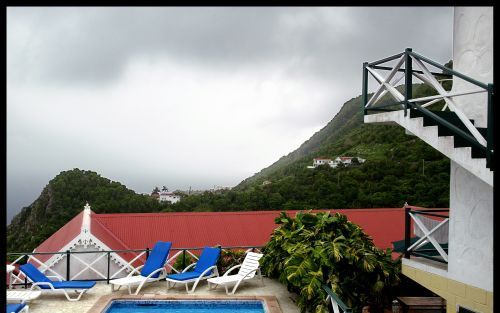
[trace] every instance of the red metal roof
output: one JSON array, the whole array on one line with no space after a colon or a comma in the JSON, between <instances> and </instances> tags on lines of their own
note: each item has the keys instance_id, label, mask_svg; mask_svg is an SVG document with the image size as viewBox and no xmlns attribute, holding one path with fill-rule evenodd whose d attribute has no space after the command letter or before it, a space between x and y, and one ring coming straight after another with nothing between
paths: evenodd
<instances>
[{"instance_id":1,"label":"red metal roof","mask_svg":"<svg viewBox=\"0 0 500 313\"><path fill-rule=\"evenodd\" d=\"M174 248L184 248L209 246L219 244L223 246L252 246L266 244L272 231L276 226L273 219L280 213L274 211L269 213L263 212L212 212L178 213L102 214L94 216L98 221L124 242L132 249L142 249L146 247L152 247L157 240L172 241Z\"/></svg>"},{"instance_id":2,"label":"red metal roof","mask_svg":"<svg viewBox=\"0 0 500 313\"><path fill-rule=\"evenodd\" d=\"M92 218L104 227L118 239L131 249L142 249L153 246L157 240L172 241L174 248L181 248L202 247L208 245L237 246L258 246L266 244L271 234L276 227L274 220L279 215L280 211L249 211L245 212L201 212L179 213L147 213L93 214ZM374 240L375 244L380 248L392 247L391 242L404 238L404 208L379 208L377 209L355 209L329 210L333 212L338 212L346 215L348 219L362 227ZM288 214L295 215L298 211L287 211ZM102 237L102 241L108 245L107 237ZM113 240L111 236L109 242L111 248Z\"/></svg>"},{"instance_id":3,"label":"red metal roof","mask_svg":"<svg viewBox=\"0 0 500 313\"><path fill-rule=\"evenodd\" d=\"M127 213L101 214L91 213L91 233L113 250L139 249L150 248L159 240L173 242L173 248L191 248L217 245L226 246L261 246L267 243L276 225L273 220L280 215L280 211L246 211L244 212L198 212L176 213ZM366 233L372 237L376 246L383 249L393 246L391 242L404 239L404 208L374 208L367 209L316 210L315 212L322 211L338 212L346 215L349 220L359 225ZM35 251L58 251L79 234L81 226L83 213L80 213L73 219L38 247ZM298 211L285 211L290 215L294 216ZM135 254L121 256L128 259Z\"/></svg>"},{"instance_id":4,"label":"red metal roof","mask_svg":"<svg viewBox=\"0 0 500 313\"><path fill-rule=\"evenodd\" d=\"M99 222L99 220L94 217L99 215L93 212L91 214L91 233L98 239L104 243L112 250L130 250L134 249L130 247L124 242L117 237L112 232ZM126 260L131 260L138 255L137 253L131 252L121 252L123 253L118 253L120 257L124 258Z\"/></svg>"},{"instance_id":5,"label":"red metal roof","mask_svg":"<svg viewBox=\"0 0 500 313\"><path fill-rule=\"evenodd\" d=\"M82 211L47 239L38 246L34 251L39 252L54 252L61 251L63 247L75 238L80 234L83 218L83 211ZM44 263L54 255L36 255L37 259Z\"/></svg>"}]
</instances>

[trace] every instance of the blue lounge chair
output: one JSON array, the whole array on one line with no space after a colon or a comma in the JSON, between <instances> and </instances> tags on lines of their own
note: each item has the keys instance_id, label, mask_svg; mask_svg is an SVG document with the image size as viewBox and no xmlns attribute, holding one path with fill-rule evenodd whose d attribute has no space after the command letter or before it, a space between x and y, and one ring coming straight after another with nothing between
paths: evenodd
<instances>
[{"instance_id":1,"label":"blue lounge chair","mask_svg":"<svg viewBox=\"0 0 500 313\"><path fill-rule=\"evenodd\" d=\"M36 267L29 263L22 265L18 268L33 282L31 289L34 289L35 287L39 288L43 290L49 290L52 292L63 292L69 301L78 301L84 293L94 286L97 283L94 281L62 281L58 277L59 281L53 281L49 279L46 275L39 271ZM72 289L78 294L77 298L71 298L65 289Z\"/></svg>"},{"instance_id":2,"label":"blue lounge chair","mask_svg":"<svg viewBox=\"0 0 500 313\"><path fill-rule=\"evenodd\" d=\"M7 304L6 308L6 312L9 313L28 313L29 311L29 306L24 303L20 303L18 304Z\"/></svg>"},{"instance_id":3,"label":"blue lounge chair","mask_svg":"<svg viewBox=\"0 0 500 313\"><path fill-rule=\"evenodd\" d=\"M220 255L221 249L219 248L215 248L205 247L202 252L199 258L198 262L192 264L187 267L180 273L175 274L167 275L166 279L167 283L167 290L171 289L170 288L170 283L173 283L172 288L177 283L185 284L186 290L189 293L193 293L196 287L200 280L207 279L216 276L218 277L219 275L216 264ZM193 286L190 291L187 284L194 282ZM195 268L191 271L187 271L193 267Z\"/></svg>"},{"instance_id":4,"label":"blue lounge chair","mask_svg":"<svg viewBox=\"0 0 500 313\"><path fill-rule=\"evenodd\" d=\"M166 274L165 267L172 243L170 242L160 242L162 241L156 243L151 252L144 265L138 267L131 272L128 276L110 281L112 291L115 291L115 285L119 287L116 290L118 290L123 286L127 286L130 295L132 293L131 286L138 285L138 286L134 294L137 295L145 283L157 281L165 278ZM134 275L135 273L139 273L139 275ZM142 268L141 272L138 270Z\"/></svg>"}]
</instances>

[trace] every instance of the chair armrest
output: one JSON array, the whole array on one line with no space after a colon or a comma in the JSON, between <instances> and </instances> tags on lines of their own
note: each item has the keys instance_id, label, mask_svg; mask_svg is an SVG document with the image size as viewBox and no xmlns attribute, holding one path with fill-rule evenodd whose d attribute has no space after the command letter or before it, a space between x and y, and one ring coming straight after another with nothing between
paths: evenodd
<instances>
[{"instance_id":1,"label":"chair armrest","mask_svg":"<svg viewBox=\"0 0 500 313\"><path fill-rule=\"evenodd\" d=\"M133 269L127 276L128 277L134 276L132 275L137 272L138 273L139 273L139 269L140 269L145 265L140 265L142 266L139 266Z\"/></svg>"},{"instance_id":2,"label":"chair armrest","mask_svg":"<svg viewBox=\"0 0 500 313\"><path fill-rule=\"evenodd\" d=\"M223 276L224 277L228 276L229 273L233 271L233 270L242 266L241 264L239 265L237 265L232 267L228 270L227 270Z\"/></svg>"},{"instance_id":3,"label":"chair armrest","mask_svg":"<svg viewBox=\"0 0 500 313\"><path fill-rule=\"evenodd\" d=\"M154 275L159 272L163 272L165 270L162 266L161 268L159 268L156 270L152 272L147 276L146 275L146 279L148 279L152 277ZM161 274L160 274L158 278L162 277L161 276Z\"/></svg>"},{"instance_id":4,"label":"chair armrest","mask_svg":"<svg viewBox=\"0 0 500 313\"><path fill-rule=\"evenodd\" d=\"M183 274L185 272L192 267L193 267L198 263L196 262L194 263L193 263L186 267L182 272Z\"/></svg>"},{"instance_id":5,"label":"chair armrest","mask_svg":"<svg viewBox=\"0 0 500 313\"><path fill-rule=\"evenodd\" d=\"M201 279L202 278L208 273L215 269L217 272L217 265L213 265L215 266L212 266L208 268L204 271L202 273L199 277L198 279Z\"/></svg>"},{"instance_id":6,"label":"chair armrest","mask_svg":"<svg viewBox=\"0 0 500 313\"><path fill-rule=\"evenodd\" d=\"M62 281L61 277L55 275L51 275L49 276L45 276L48 278L54 278L58 280L56 281Z\"/></svg>"},{"instance_id":7,"label":"chair armrest","mask_svg":"<svg viewBox=\"0 0 500 313\"><path fill-rule=\"evenodd\" d=\"M256 269L255 269L249 272L243 276L240 280L244 280L248 275L261 269L258 268Z\"/></svg>"},{"instance_id":8,"label":"chair armrest","mask_svg":"<svg viewBox=\"0 0 500 313\"><path fill-rule=\"evenodd\" d=\"M31 290L35 289L33 288L37 286L44 285L49 286L52 290L56 290L55 289L52 283L44 282L36 282L38 283L33 283L31 289Z\"/></svg>"}]
</instances>

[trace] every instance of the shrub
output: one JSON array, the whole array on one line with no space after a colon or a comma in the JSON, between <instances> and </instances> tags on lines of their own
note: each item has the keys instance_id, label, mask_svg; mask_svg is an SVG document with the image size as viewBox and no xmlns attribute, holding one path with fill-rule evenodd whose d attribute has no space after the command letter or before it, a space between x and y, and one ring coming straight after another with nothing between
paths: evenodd
<instances>
[{"instance_id":1,"label":"shrub","mask_svg":"<svg viewBox=\"0 0 500 313\"><path fill-rule=\"evenodd\" d=\"M379 249L373 244L373 240L358 226L348 221L346 216L338 213L332 215L327 212L316 213L298 213L294 219L290 217L283 211L280 215L275 221L280 226L274 230L270 240L263 249L264 256L261 260L263 273L269 277L278 278L289 290L298 293L297 304L302 312L310 311L315 312L328 312L325 293L322 288L323 283L329 285L332 289L345 303L356 311L361 311L362 306L369 304L374 312L383 309L385 298L399 282L399 261L393 261L391 257L391 249L384 251Z\"/></svg>"},{"instance_id":2,"label":"shrub","mask_svg":"<svg viewBox=\"0 0 500 313\"><path fill-rule=\"evenodd\" d=\"M227 271L227 270L236 265L242 264L246 254L245 251L241 250L222 250L221 255L218 262L218 268L219 272L221 275ZM230 274L235 274L234 272Z\"/></svg>"},{"instance_id":3,"label":"shrub","mask_svg":"<svg viewBox=\"0 0 500 313\"><path fill-rule=\"evenodd\" d=\"M179 271L179 272L191 264L195 262L194 260L189 253L185 252L186 253L182 253L177 256L174 264L173 267ZM184 263L183 261L184 258Z\"/></svg>"}]
</instances>

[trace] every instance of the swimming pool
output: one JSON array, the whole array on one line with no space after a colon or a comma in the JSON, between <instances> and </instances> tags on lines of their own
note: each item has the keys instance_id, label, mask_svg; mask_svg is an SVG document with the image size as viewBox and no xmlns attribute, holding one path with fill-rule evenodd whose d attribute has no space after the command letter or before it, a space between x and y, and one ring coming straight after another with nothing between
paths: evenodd
<instances>
[{"instance_id":1,"label":"swimming pool","mask_svg":"<svg viewBox=\"0 0 500 313\"><path fill-rule=\"evenodd\" d=\"M263 301L259 300L113 300L103 312L106 313L188 313L229 313L233 312L238 313L265 313L266 311Z\"/></svg>"}]
</instances>

